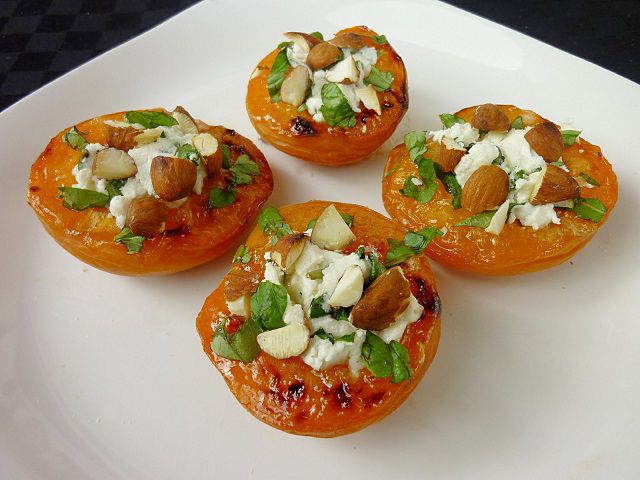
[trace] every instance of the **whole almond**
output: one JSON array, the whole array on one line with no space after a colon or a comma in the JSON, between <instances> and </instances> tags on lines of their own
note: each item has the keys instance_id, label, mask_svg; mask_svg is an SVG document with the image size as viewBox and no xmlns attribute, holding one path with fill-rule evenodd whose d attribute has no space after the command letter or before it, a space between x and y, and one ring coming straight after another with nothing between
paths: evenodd
<instances>
[{"instance_id":1,"label":"whole almond","mask_svg":"<svg viewBox=\"0 0 640 480\"><path fill-rule=\"evenodd\" d=\"M473 127L483 131L505 131L510 129L510 123L506 114L496 105L488 103L477 107L474 112L470 122Z\"/></svg>"},{"instance_id":2,"label":"whole almond","mask_svg":"<svg viewBox=\"0 0 640 480\"><path fill-rule=\"evenodd\" d=\"M309 88L311 81L310 81L308 69L301 65L298 66L289 71L282 84L280 92L282 101L295 107L301 106L306 96L306 93Z\"/></svg>"},{"instance_id":3,"label":"whole almond","mask_svg":"<svg viewBox=\"0 0 640 480\"><path fill-rule=\"evenodd\" d=\"M469 178L462 189L461 202L462 207L467 209L473 213L478 213L500 205L506 200L509 190L509 181L508 176L505 171L494 165L486 165L478 168Z\"/></svg>"},{"instance_id":4,"label":"whole almond","mask_svg":"<svg viewBox=\"0 0 640 480\"><path fill-rule=\"evenodd\" d=\"M411 293L410 284L404 276L400 267L394 267L380 275L366 290L351 312L353 325L361 329L374 330L383 330L395 321L396 316L404 311L408 305Z\"/></svg>"},{"instance_id":5,"label":"whole almond","mask_svg":"<svg viewBox=\"0 0 640 480\"><path fill-rule=\"evenodd\" d=\"M306 33L298 32L287 32L283 34L287 39L294 42L302 51L309 52L311 48L323 41L313 36Z\"/></svg>"},{"instance_id":6,"label":"whole almond","mask_svg":"<svg viewBox=\"0 0 640 480\"><path fill-rule=\"evenodd\" d=\"M530 197L530 203L534 205L539 205L560 202L566 200L574 199L580 196L580 188L576 180L567 172L561 168L554 165L547 165L546 170L540 181L534 188Z\"/></svg>"},{"instance_id":7,"label":"whole almond","mask_svg":"<svg viewBox=\"0 0 640 480\"><path fill-rule=\"evenodd\" d=\"M307 59L307 64L311 70L316 71L324 68L338 61L342 53L340 49L334 45L328 42L321 42L313 47L309 52Z\"/></svg>"},{"instance_id":8,"label":"whole almond","mask_svg":"<svg viewBox=\"0 0 640 480\"><path fill-rule=\"evenodd\" d=\"M188 196L194 187L196 180L196 166L189 160L177 157L157 156L152 159L151 166L150 175L154 190L159 197L167 201L174 201Z\"/></svg>"},{"instance_id":9,"label":"whole almond","mask_svg":"<svg viewBox=\"0 0 640 480\"><path fill-rule=\"evenodd\" d=\"M128 207L125 224L129 227L134 234L143 236L146 238L151 238L164 232L166 224L167 214L167 208L164 203L157 199L152 197L141 197L133 200Z\"/></svg>"},{"instance_id":10,"label":"whole almond","mask_svg":"<svg viewBox=\"0 0 640 480\"><path fill-rule=\"evenodd\" d=\"M135 138L140 132L140 131L131 126L123 127L118 127L104 123L104 129L106 138L106 142L108 146L121 150L127 151L135 147Z\"/></svg>"},{"instance_id":11,"label":"whole almond","mask_svg":"<svg viewBox=\"0 0 640 480\"><path fill-rule=\"evenodd\" d=\"M538 155L542 156L545 161L550 162L558 160L561 157L563 148L563 141L561 133L556 125L551 122L545 122L537 125L530 130L525 134L525 138L531 147Z\"/></svg>"},{"instance_id":12,"label":"whole almond","mask_svg":"<svg viewBox=\"0 0 640 480\"><path fill-rule=\"evenodd\" d=\"M342 33L337 35L332 39L328 42L340 48L349 48L353 50L358 50L364 47L366 44L362 36L354 33Z\"/></svg>"}]
</instances>

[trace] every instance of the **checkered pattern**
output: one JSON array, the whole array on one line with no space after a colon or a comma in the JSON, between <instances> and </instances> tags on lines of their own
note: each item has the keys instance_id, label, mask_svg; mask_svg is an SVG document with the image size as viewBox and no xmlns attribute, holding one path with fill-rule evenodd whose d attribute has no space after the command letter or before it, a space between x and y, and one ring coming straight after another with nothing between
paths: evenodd
<instances>
[{"instance_id":1,"label":"checkered pattern","mask_svg":"<svg viewBox=\"0 0 640 480\"><path fill-rule=\"evenodd\" d=\"M0 0L0 111L32 91L105 51L110 49L151 28L193 4L195 0Z\"/></svg>"}]
</instances>

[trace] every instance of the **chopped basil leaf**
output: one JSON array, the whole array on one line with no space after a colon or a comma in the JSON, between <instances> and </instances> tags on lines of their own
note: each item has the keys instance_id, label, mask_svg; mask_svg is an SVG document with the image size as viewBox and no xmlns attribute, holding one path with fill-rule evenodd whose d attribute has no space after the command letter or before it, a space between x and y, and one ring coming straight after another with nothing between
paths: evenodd
<instances>
[{"instance_id":1,"label":"chopped basil leaf","mask_svg":"<svg viewBox=\"0 0 640 480\"><path fill-rule=\"evenodd\" d=\"M142 236L136 235L132 232L130 228L125 226L114 238L115 243L122 244L126 246L128 254L132 254L139 253L142 249L145 238Z\"/></svg>"},{"instance_id":2,"label":"chopped basil leaf","mask_svg":"<svg viewBox=\"0 0 640 480\"><path fill-rule=\"evenodd\" d=\"M282 48L277 55L275 59L267 80L267 88L273 102L277 102L280 101L280 90L286 74L289 71L290 67L286 52L286 48Z\"/></svg>"},{"instance_id":3,"label":"chopped basil leaf","mask_svg":"<svg viewBox=\"0 0 640 480\"><path fill-rule=\"evenodd\" d=\"M352 332L352 333L335 338L335 342L353 343L355 339L356 332Z\"/></svg>"},{"instance_id":4,"label":"chopped basil leaf","mask_svg":"<svg viewBox=\"0 0 640 480\"><path fill-rule=\"evenodd\" d=\"M430 159L426 158L423 156L416 161L421 179L426 189L428 199L425 201L430 201L435 193L436 187L436 177L435 166L434 162Z\"/></svg>"},{"instance_id":5,"label":"chopped basil leaf","mask_svg":"<svg viewBox=\"0 0 640 480\"><path fill-rule=\"evenodd\" d=\"M412 372L408 350L401 344L393 339L388 346L392 357L392 370L393 374L392 379L392 383L399 383L410 378L413 372Z\"/></svg>"},{"instance_id":6,"label":"chopped basil leaf","mask_svg":"<svg viewBox=\"0 0 640 480\"><path fill-rule=\"evenodd\" d=\"M297 109L298 112L302 112L307 110L307 106L306 103L302 103Z\"/></svg>"},{"instance_id":7,"label":"chopped basil leaf","mask_svg":"<svg viewBox=\"0 0 640 480\"><path fill-rule=\"evenodd\" d=\"M580 218L594 222L600 222L607 211L606 207L598 198L583 198L579 197L575 199L575 205L571 210Z\"/></svg>"},{"instance_id":8,"label":"chopped basil leaf","mask_svg":"<svg viewBox=\"0 0 640 480\"><path fill-rule=\"evenodd\" d=\"M372 84L377 91L384 91L388 90L391 86L394 80L394 75L390 72L384 72L380 70L372 65L370 74L364 78L364 83L368 85Z\"/></svg>"},{"instance_id":9,"label":"chopped basil leaf","mask_svg":"<svg viewBox=\"0 0 640 480\"><path fill-rule=\"evenodd\" d=\"M273 330L285 326L283 319L284 312L287 305L287 289L283 286L266 280L260 283L255 293L252 294L250 303L251 311L251 317L262 330Z\"/></svg>"},{"instance_id":10,"label":"chopped basil leaf","mask_svg":"<svg viewBox=\"0 0 640 480\"><path fill-rule=\"evenodd\" d=\"M385 35L380 35L378 36L371 37L376 44L381 45L387 45L388 43L388 42Z\"/></svg>"},{"instance_id":11,"label":"chopped basil leaf","mask_svg":"<svg viewBox=\"0 0 640 480\"><path fill-rule=\"evenodd\" d=\"M518 170L509 178L510 188L511 189L515 188L516 182L517 180L522 179L528 175L524 170L520 169L521 170Z\"/></svg>"},{"instance_id":12,"label":"chopped basil leaf","mask_svg":"<svg viewBox=\"0 0 640 480\"><path fill-rule=\"evenodd\" d=\"M392 239L387 240L390 246L385 259L385 267L391 267L402 263L415 255L422 253L429 243L434 239L443 235L443 232L435 227L429 227L417 232L408 232L405 236L404 240L400 241Z\"/></svg>"},{"instance_id":13,"label":"chopped basil leaf","mask_svg":"<svg viewBox=\"0 0 640 480\"><path fill-rule=\"evenodd\" d=\"M601 186L600 182L583 172L582 172L578 175L585 180L588 184L596 186Z\"/></svg>"},{"instance_id":14,"label":"chopped basil leaf","mask_svg":"<svg viewBox=\"0 0 640 480\"><path fill-rule=\"evenodd\" d=\"M126 113L125 118L132 124L137 124L141 125L147 129L162 126L172 126L178 124L177 120L173 117L162 112L152 111L131 111Z\"/></svg>"},{"instance_id":15,"label":"chopped basil leaf","mask_svg":"<svg viewBox=\"0 0 640 480\"><path fill-rule=\"evenodd\" d=\"M291 46L293 46L294 42L290 41L282 41L284 42L279 43L277 47L278 50L281 50Z\"/></svg>"},{"instance_id":16,"label":"chopped basil leaf","mask_svg":"<svg viewBox=\"0 0 640 480\"><path fill-rule=\"evenodd\" d=\"M426 135L424 131L415 131L407 133L404 137L404 142L407 149L410 157L414 162L424 154L428 151L426 144Z\"/></svg>"},{"instance_id":17,"label":"chopped basil leaf","mask_svg":"<svg viewBox=\"0 0 640 480\"><path fill-rule=\"evenodd\" d=\"M329 312L324 309L324 304L325 304L323 295L313 299L310 305L310 317L315 318L327 315Z\"/></svg>"},{"instance_id":18,"label":"chopped basil leaf","mask_svg":"<svg viewBox=\"0 0 640 480\"><path fill-rule=\"evenodd\" d=\"M125 179L115 179L113 180L106 181L105 187L110 198L110 199L116 196L122 195L122 188L125 184L127 180Z\"/></svg>"},{"instance_id":19,"label":"chopped basil leaf","mask_svg":"<svg viewBox=\"0 0 640 480\"><path fill-rule=\"evenodd\" d=\"M337 84L333 83L326 83L321 89L322 106L321 111L328 126L349 127L354 127L357 123L355 115L346 99Z\"/></svg>"},{"instance_id":20,"label":"chopped basil leaf","mask_svg":"<svg viewBox=\"0 0 640 480\"><path fill-rule=\"evenodd\" d=\"M361 354L369 370L375 377L382 378L389 377L393 372L393 361L389 347L381 338L369 331L368 330L362 347Z\"/></svg>"},{"instance_id":21,"label":"chopped basil leaf","mask_svg":"<svg viewBox=\"0 0 640 480\"><path fill-rule=\"evenodd\" d=\"M334 313L333 312L333 317L335 320L344 321L348 321L349 316L351 311L347 308L339 307L341 308L336 309Z\"/></svg>"},{"instance_id":22,"label":"chopped basil leaf","mask_svg":"<svg viewBox=\"0 0 640 480\"><path fill-rule=\"evenodd\" d=\"M220 322L215 330L213 339L211 343L211 348L213 352L222 357L233 360L237 360L248 363L254 360L260 353L260 348L257 341L258 330L253 322L246 320L234 334L230 334L224 327L225 321Z\"/></svg>"},{"instance_id":23,"label":"chopped basil leaf","mask_svg":"<svg viewBox=\"0 0 640 480\"><path fill-rule=\"evenodd\" d=\"M491 220L496 212L495 210L491 211L485 211L462 220L453 226L467 226L483 228L487 228L490 224Z\"/></svg>"},{"instance_id":24,"label":"chopped basil leaf","mask_svg":"<svg viewBox=\"0 0 640 480\"><path fill-rule=\"evenodd\" d=\"M307 278L308 278L312 280L319 280L323 279L323 269L320 268L309 272L307 274Z\"/></svg>"},{"instance_id":25,"label":"chopped basil leaf","mask_svg":"<svg viewBox=\"0 0 640 480\"><path fill-rule=\"evenodd\" d=\"M467 122L465 120L452 114L444 113L439 115L439 119L440 118L444 128L446 129L451 128L454 124L458 123L462 124Z\"/></svg>"},{"instance_id":26,"label":"chopped basil leaf","mask_svg":"<svg viewBox=\"0 0 640 480\"><path fill-rule=\"evenodd\" d=\"M521 116L517 116L513 121L511 124L511 128L521 130L519 129L524 129L524 127L523 120Z\"/></svg>"},{"instance_id":27,"label":"chopped basil leaf","mask_svg":"<svg viewBox=\"0 0 640 480\"><path fill-rule=\"evenodd\" d=\"M505 159L503 154L500 148L499 147L495 147L498 148L498 152L499 152L496 158L492 161L492 165L501 166Z\"/></svg>"},{"instance_id":28,"label":"chopped basil leaf","mask_svg":"<svg viewBox=\"0 0 640 480\"><path fill-rule=\"evenodd\" d=\"M284 223L284 220L277 209L273 207L266 207L260 214L258 220L258 224L265 235L274 235L278 238L293 233L288 224Z\"/></svg>"},{"instance_id":29,"label":"chopped basil leaf","mask_svg":"<svg viewBox=\"0 0 640 480\"><path fill-rule=\"evenodd\" d=\"M365 249L363 246L359 246L355 253L357 253L360 258L363 259L365 258Z\"/></svg>"},{"instance_id":30,"label":"chopped basil leaf","mask_svg":"<svg viewBox=\"0 0 640 480\"><path fill-rule=\"evenodd\" d=\"M234 190L230 187L228 187L224 190L216 187L210 191L209 200L209 208L222 208L230 205L234 203L236 199L236 194Z\"/></svg>"},{"instance_id":31,"label":"chopped basil leaf","mask_svg":"<svg viewBox=\"0 0 640 480\"><path fill-rule=\"evenodd\" d=\"M233 258L232 263L240 263L247 264L251 259L251 255L249 249L246 245L240 245L236 251Z\"/></svg>"},{"instance_id":32,"label":"chopped basil leaf","mask_svg":"<svg viewBox=\"0 0 640 480\"><path fill-rule=\"evenodd\" d=\"M175 154L176 157L181 158L187 159L196 165L199 165L200 161L200 155L197 149L193 145L189 144L183 144L178 146Z\"/></svg>"},{"instance_id":33,"label":"chopped basil leaf","mask_svg":"<svg viewBox=\"0 0 640 480\"><path fill-rule=\"evenodd\" d=\"M354 222L354 216L349 214L341 213L340 214L340 215L347 225L347 226L352 227ZM307 229L311 229L314 228L317 222L317 218L315 218L308 222Z\"/></svg>"},{"instance_id":34,"label":"chopped basil leaf","mask_svg":"<svg viewBox=\"0 0 640 480\"><path fill-rule=\"evenodd\" d=\"M566 166L564 162L562 160L558 160L558 161L551 162L548 164L553 165L559 167L564 167Z\"/></svg>"},{"instance_id":35,"label":"chopped basil leaf","mask_svg":"<svg viewBox=\"0 0 640 480\"><path fill-rule=\"evenodd\" d=\"M383 273L387 270L386 269L383 264L379 260L377 254L373 253L369 256L371 263L371 271L370 275L369 282L372 282Z\"/></svg>"},{"instance_id":36,"label":"chopped basil leaf","mask_svg":"<svg viewBox=\"0 0 640 480\"><path fill-rule=\"evenodd\" d=\"M57 187L61 194L57 197L63 199L63 206L69 209L80 211L90 207L104 207L109 203L110 197L109 195L94 191L72 187Z\"/></svg>"},{"instance_id":37,"label":"chopped basil leaf","mask_svg":"<svg viewBox=\"0 0 640 480\"><path fill-rule=\"evenodd\" d=\"M573 130L561 130L561 133L564 147L568 147L572 146L577 138L581 133L581 131Z\"/></svg>"},{"instance_id":38,"label":"chopped basil leaf","mask_svg":"<svg viewBox=\"0 0 640 480\"><path fill-rule=\"evenodd\" d=\"M84 132L80 132L75 126L63 135L62 140L67 145L76 150L83 150L89 142L83 137Z\"/></svg>"},{"instance_id":39,"label":"chopped basil leaf","mask_svg":"<svg viewBox=\"0 0 640 480\"><path fill-rule=\"evenodd\" d=\"M462 188L458 182L456 176L450 172L446 172L448 173L443 173L438 176L447 191L451 195L452 201L452 206L454 210L461 207L461 200Z\"/></svg>"},{"instance_id":40,"label":"chopped basil leaf","mask_svg":"<svg viewBox=\"0 0 640 480\"><path fill-rule=\"evenodd\" d=\"M322 41L324 41L324 40L323 36L321 32L315 31L316 32L311 32L310 35Z\"/></svg>"},{"instance_id":41,"label":"chopped basil leaf","mask_svg":"<svg viewBox=\"0 0 640 480\"><path fill-rule=\"evenodd\" d=\"M423 183L416 185L413 181L415 178L417 181L417 177L413 176L409 176L405 181L403 188L399 190L401 194L407 197L412 198L416 200L420 203L426 203L430 201L433 197L435 192L435 183L433 183L428 187Z\"/></svg>"},{"instance_id":42,"label":"chopped basil leaf","mask_svg":"<svg viewBox=\"0 0 640 480\"><path fill-rule=\"evenodd\" d=\"M327 333L323 328L321 328L317 330L310 336L313 337L317 337L324 340L329 340L332 344L334 343L334 339L332 334Z\"/></svg>"},{"instance_id":43,"label":"chopped basil leaf","mask_svg":"<svg viewBox=\"0 0 640 480\"><path fill-rule=\"evenodd\" d=\"M228 146L224 144L221 144L220 149L221 147L222 159L222 167L225 168L229 168L231 165L231 152Z\"/></svg>"},{"instance_id":44,"label":"chopped basil leaf","mask_svg":"<svg viewBox=\"0 0 640 480\"><path fill-rule=\"evenodd\" d=\"M253 181L251 177L260 175L260 171L257 163L251 160L247 154L243 154L238 157L233 165L229 167L229 170L232 174L232 183L235 185L240 185L249 184Z\"/></svg>"}]
</instances>

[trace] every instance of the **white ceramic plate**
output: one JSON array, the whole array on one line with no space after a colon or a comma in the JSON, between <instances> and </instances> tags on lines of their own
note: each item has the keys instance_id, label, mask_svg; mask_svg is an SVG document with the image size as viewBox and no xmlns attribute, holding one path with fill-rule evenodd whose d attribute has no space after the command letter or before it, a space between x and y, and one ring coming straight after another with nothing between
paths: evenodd
<instances>
[{"instance_id":1,"label":"white ceramic plate","mask_svg":"<svg viewBox=\"0 0 640 480\"><path fill-rule=\"evenodd\" d=\"M637 152L637 108L640 103L640 87L614 74L507 29L439 3L330 0L322 2L236 2L229 0L202 3L138 38L98 58L26 98L1 114L0 243L2 247L0 343L0 478L125 478L129 479L270 478L288 479L343 478L568 478L637 478L640 473L640 297L639 200L640 164ZM244 109L245 84L256 63L290 30L334 32L352 24L366 24L386 35L406 62L410 85L410 110L395 138L410 130L437 127L437 114L484 102L513 103L560 122L570 118L588 140L601 145L620 180L620 201L608 222L592 242L569 263L545 272L512 278L477 278L434 266L444 307L442 342L432 369L398 412L360 433L332 440L294 437L266 427L243 410L203 353L193 324L204 299L227 270L232 253L193 271L164 278L125 278L94 270L67 254L48 237L24 201L29 167L52 135L82 119L117 110L182 104L203 121L228 125L257 141ZM258 141L275 172L276 189L269 203L278 205L318 198L360 203L381 211L380 180L385 150L367 162L338 169L321 168L293 159Z\"/></svg>"}]
</instances>

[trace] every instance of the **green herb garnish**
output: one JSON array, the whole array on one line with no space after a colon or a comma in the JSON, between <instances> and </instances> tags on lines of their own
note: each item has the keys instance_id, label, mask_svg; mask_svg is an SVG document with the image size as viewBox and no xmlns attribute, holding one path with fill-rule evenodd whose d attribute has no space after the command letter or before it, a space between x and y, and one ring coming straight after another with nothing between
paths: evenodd
<instances>
[{"instance_id":1,"label":"green herb garnish","mask_svg":"<svg viewBox=\"0 0 640 480\"><path fill-rule=\"evenodd\" d=\"M597 198L583 198L579 197L575 199L574 207L571 210L580 218L591 221L596 223L601 221L607 210L606 206Z\"/></svg>"},{"instance_id":2,"label":"green herb garnish","mask_svg":"<svg viewBox=\"0 0 640 480\"><path fill-rule=\"evenodd\" d=\"M413 373L411 366L409 354L407 349L403 345L393 339L389 344L389 348L392 360L392 383L399 383L410 378Z\"/></svg>"},{"instance_id":3,"label":"green herb garnish","mask_svg":"<svg viewBox=\"0 0 640 480\"><path fill-rule=\"evenodd\" d=\"M577 138L581 133L581 131L573 130L561 130L561 133L564 147L568 147L572 146L575 142Z\"/></svg>"},{"instance_id":4,"label":"green herb garnish","mask_svg":"<svg viewBox=\"0 0 640 480\"><path fill-rule=\"evenodd\" d=\"M427 203L433 198L435 191L435 183L433 183L427 187L424 183L415 184L413 180L419 180L414 176L409 176L405 181L403 188L399 190L402 195L416 200L420 203Z\"/></svg>"},{"instance_id":5,"label":"green herb garnish","mask_svg":"<svg viewBox=\"0 0 640 480\"><path fill-rule=\"evenodd\" d=\"M410 157L414 162L419 158L425 153L427 152L426 139L426 135L424 131L416 131L407 133L404 137L404 142L407 149Z\"/></svg>"},{"instance_id":6,"label":"green herb garnish","mask_svg":"<svg viewBox=\"0 0 640 480\"><path fill-rule=\"evenodd\" d=\"M333 344L337 342L353 343L355 339L356 332L352 332L351 334L344 335L336 338L334 335L327 332L322 328L320 328L313 333L310 337L316 337L320 338L324 340L329 340Z\"/></svg>"},{"instance_id":7,"label":"green herb garnish","mask_svg":"<svg viewBox=\"0 0 640 480\"><path fill-rule=\"evenodd\" d=\"M175 155L176 157L181 158L187 159L196 165L199 165L201 157L197 149L193 145L189 144L184 144L177 147Z\"/></svg>"},{"instance_id":8,"label":"green herb garnish","mask_svg":"<svg viewBox=\"0 0 640 480\"><path fill-rule=\"evenodd\" d=\"M278 102L281 100L280 95L280 90L286 74L290 70L290 65L287 57L286 48L281 48L274 61L267 80L267 88L273 102Z\"/></svg>"},{"instance_id":9,"label":"green herb garnish","mask_svg":"<svg viewBox=\"0 0 640 480\"><path fill-rule=\"evenodd\" d=\"M57 197L63 199L63 206L69 209L80 211L90 207L104 207L110 202L110 196L99 192L73 187L57 187L61 194Z\"/></svg>"},{"instance_id":10,"label":"green herb garnish","mask_svg":"<svg viewBox=\"0 0 640 480\"><path fill-rule=\"evenodd\" d=\"M222 144L220 145L222 156L222 167L228 169L231 165L231 152L229 148L226 144Z\"/></svg>"},{"instance_id":11,"label":"green herb garnish","mask_svg":"<svg viewBox=\"0 0 640 480\"><path fill-rule=\"evenodd\" d=\"M258 218L258 224L265 235L273 235L278 238L293 233L289 225L285 223L283 218L275 207L266 207L260 214Z\"/></svg>"},{"instance_id":12,"label":"green herb garnish","mask_svg":"<svg viewBox=\"0 0 640 480\"><path fill-rule=\"evenodd\" d=\"M122 188L126 183L127 179L113 179L115 180L110 180L106 182L105 187L110 198L110 199L116 196L122 195Z\"/></svg>"},{"instance_id":13,"label":"green herb garnish","mask_svg":"<svg viewBox=\"0 0 640 480\"><path fill-rule=\"evenodd\" d=\"M354 127L357 123L355 115L348 102L337 84L333 83L328 83L322 86L321 92L322 104L321 111L325 120L329 126L348 127Z\"/></svg>"},{"instance_id":14,"label":"green herb garnish","mask_svg":"<svg viewBox=\"0 0 640 480\"><path fill-rule=\"evenodd\" d=\"M387 39L385 35L381 35L377 36L371 37L376 44L381 45L387 45L388 43Z\"/></svg>"},{"instance_id":15,"label":"green herb garnish","mask_svg":"<svg viewBox=\"0 0 640 480\"><path fill-rule=\"evenodd\" d=\"M394 80L394 75L390 72L384 72L380 70L374 66L372 66L370 74L364 78L364 83L368 85L373 85L377 91L384 91L388 90L391 86Z\"/></svg>"},{"instance_id":16,"label":"green herb garnish","mask_svg":"<svg viewBox=\"0 0 640 480\"><path fill-rule=\"evenodd\" d=\"M132 254L139 253L142 249L145 238L142 236L136 235L132 232L130 228L125 226L114 238L115 243L119 244L123 244L126 246L128 254Z\"/></svg>"},{"instance_id":17,"label":"green herb garnish","mask_svg":"<svg viewBox=\"0 0 640 480\"><path fill-rule=\"evenodd\" d=\"M247 264L251 259L251 255L248 246L244 245L240 245L236 251L232 260L233 263L240 263Z\"/></svg>"},{"instance_id":18,"label":"green herb garnish","mask_svg":"<svg viewBox=\"0 0 640 480\"><path fill-rule=\"evenodd\" d=\"M260 176L260 171L256 162L252 161L247 154L241 154L236 160L234 164L229 167L229 170L232 174L232 184L237 185L252 184L252 176Z\"/></svg>"},{"instance_id":19,"label":"green herb garnish","mask_svg":"<svg viewBox=\"0 0 640 480\"><path fill-rule=\"evenodd\" d=\"M454 124L458 123L462 124L467 122L465 120L452 114L444 113L439 115L439 119L440 118L444 128L446 129L451 128Z\"/></svg>"},{"instance_id":20,"label":"green herb garnish","mask_svg":"<svg viewBox=\"0 0 640 480\"><path fill-rule=\"evenodd\" d=\"M352 227L354 222L354 216L349 214L344 213L340 213L340 215L347 225L347 226ZM307 229L312 229L314 228L318 220L319 219L315 218L308 222Z\"/></svg>"},{"instance_id":21,"label":"green herb garnish","mask_svg":"<svg viewBox=\"0 0 640 480\"><path fill-rule=\"evenodd\" d=\"M263 330L273 330L285 326L283 319L284 312L287 306L287 289L283 286L266 280L260 283L255 293L252 294L250 303L251 309L251 319Z\"/></svg>"},{"instance_id":22,"label":"green herb garnish","mask_svg":"<svg viewBox=\"0 0 640 480\"><path fill-rule=\"evenodd\" d=\"M126 113L125 118L132 124L137 124L141 125L147 129L162 126L170 126L177 125L178 121L173 117L162 112L152 111L131 111Z\"/></svg>"},{"instance_id":23,"label":"green herb garnish","mask_svg":"<svg viewBox=\"0 0 640 480\"><path fill-rule=\"evenodd\" d=\"M229 187L222 189L217 187L210 190L209 200L208 204L210 208L222 208L230 205L234 203L237 197L235 192L233 188Z\"/></svg>"},{"instance_id":24,"label":"green herb garnish","mask_svg":"<svg viewBox=\"0 0 640 480\"><path fill-rule=\"evenodd\" d=\"M429 227L417 232L408 232L402 242L391 238L387 240L390 246L385 259L384 266L388 268L402 263L415 255L422 253L428 244L434 239L443 235L443 232L435 227Z\"/></svg>"},{"instance_id":25,"label":"green herb garnish","mask_svg":"<svg viewBox=\"0 0 640 480\"><path fill-rule=\"evenodd\" d=\"M519 129L524 129L524 125L523 120L521 116L517 116L513 121L511 124L511 128L521 130Z\"/></svg>"},{"instance_id":26,"label":"green herb garnish","mask_svg":"<svg viewBox=\"0 0 640 480\"><path fill-rule=\"evenodd\" d=\"M387 270L386 269L383 264L379 260L377 254L373 253L369 257L371 264L371 272L369 282L372 282L383 273Z\"/></svg>"},{"instance_id":27,"label":"green herb garnish","mask_svg":"<svg viewBox=\"0 0 640 480\"><path fill-rule=\"evenodd\" d=\"M601 186L600 182L583 172L582 172L578 175L585 180L588 184L596 186Z\"/></svg>"},{"instance_id":28,"label":"green herb garnish","mask_svg":"<svg viewBox=\"0 0 640 480\"><path fill-rule=\"evenodd\" d=\"M63 135L62 140L65 144L69 145L73 149L80 151L84 149L88 143L86 139L82 136L87 134L79 131L75 126Z\"/></svg>"},{"instance_id":29,"label":"green herb garnish","mask_svg":"<svg viewBox=\"0 0 640 480\"><path fill-rule=\"evenodd\" d=\"M485 211L462 220L453 226L466 226L482 228L487 228L496 212L496 210L491 211Z\"/></svg>"},{"instance_id":30,"label":"green herb garnish","mask_svg":"<svg viewBox=\"0 0 640 480\"><path fill-rule=\"evenodd\" d=\"M320 296L313 299L310 305L310 317L315 318L327 315L329 312L324 309L324 296Z\"/></svg>"},{"instance_id":31,"label":"green herb garnish","mask_svg":"<svg viewBox=\"0 0 640 480\"><path fill-rule=\"evenodd\" d=\"M324 38L321 32L315 31L316 32L311 32L310 35L320 40L320 41L324 41Z\"/></svg>"},{"instance_id":32,"label":"green herb garnish","mask_svg":"<svg viewBox=\"0 0 640 480\"><path fill-rule=\"evenodd\" d=\"M224 326L225 321L220 322L215 330L213 339L211 343L211 348L213 352L222 357L233 360L237 360L248 363L254 360L260 353L260 348L257 342L257 336L259 332L255 325L251 320L246 320L233 335L229 333Z\"/></svg>"}]
</instances>

